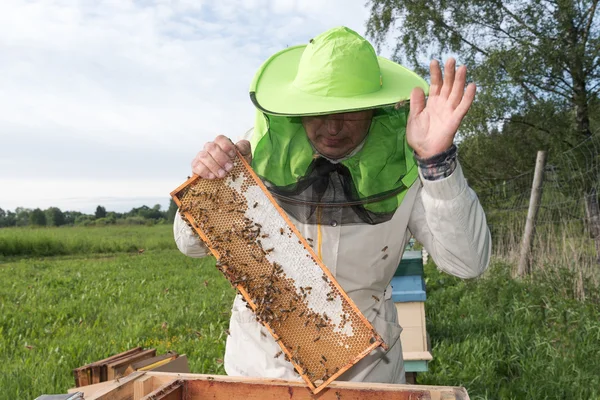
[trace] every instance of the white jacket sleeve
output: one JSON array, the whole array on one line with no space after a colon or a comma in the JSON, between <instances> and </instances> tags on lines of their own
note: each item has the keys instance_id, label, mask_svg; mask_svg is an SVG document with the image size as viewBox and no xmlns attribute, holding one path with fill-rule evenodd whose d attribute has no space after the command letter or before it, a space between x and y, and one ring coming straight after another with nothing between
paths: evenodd
<instances>
[{"instance_id":1,"label":"white jacket sleeve","mask_svg":"<svg viewBox=\"0 0 600 400\"><path fill-rule=\"evenodd\" d=\"M175 218L173 228L175 241L178 248L182 253L190 257L199 258L206 257L209 253L207 248L199 237L194 234L192 230L181 217L178 212Z\"/></svg>"},{"instance_id":2,"label":"white jacket sleeve","mask_svg":"<svg viewBox=\"0 0 600 400\"><path fill-rule=\"evenodd\" d=\"M455 171L448 177L433 181L427 180L420 176L422 186L419 190L409 222L409 230L431 255L436 264L441 270L461 278L473 278L482 274L488 268L491 252L491 237L483 209L474 191L469 187L463 174L461 166L457 163Z\"/></svg>"}]
</instances>

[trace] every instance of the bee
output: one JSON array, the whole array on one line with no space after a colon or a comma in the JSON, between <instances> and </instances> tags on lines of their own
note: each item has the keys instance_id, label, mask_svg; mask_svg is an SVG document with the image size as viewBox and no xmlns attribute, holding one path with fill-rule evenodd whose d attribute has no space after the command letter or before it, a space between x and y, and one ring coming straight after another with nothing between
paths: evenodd
<instances>
[{"instance_id":1,"label":"bee","mask_svg":"<svg viewBox=\"0 0 600 400\"><path fill-rule=\"evenodd\" d=\"M313 239L311 238L306 238L307 241L312 242L313 242Z\"/></svg>"},{"instance_id":2,"label":"bee","mask_svg":"<svg viewBox=\"0 0 600 400\"><path fill-rule=\"evenodd\" d=\"M384 252L388 249L388 248L387 244L381 251Z\"/></svg>"},{"instance_id":3,"label":"bee","mask_svg":"<svg viewBox=\"0 0 600 400\"><path fill-rule=\"evenodd\" d=\"M328 282L328 278L326 274L324 274L323 273L322 278L325 282Z\"/></svg>"},{"instance_id":4,"label":"bee","mask_svg":"<svg viewBox=\"0 0 600 400\"><path fill-rule=\"evenodd\" d=\"M280 228L280 234L283 235L284 233L284 229L282 228Z\"/></svg>"},{"instance_id":5,"label":"bee","mask_svg":"<svg viewBox=\"0 0 600 400\"><path fill-rule=\"evenodd\" d=\"M278 351L275 355L274 358L278 358L283 352L282 351ZM287 354L286 357L287 359Z\"/></svg>"},{"instance_id":6,"label":"bee","mask_svg":"<svg viewBox=\"0 0 600 400\"><path fill-rule=\"evenodd\" d=\"M229 329L225 329L225 331L223 331L227 334L225 335L231 336L230 330Z\"/></svg>"},{"instance_id":7,"label":"bee","mask_svg":"<svg viewBox=\"0 0 600 400\"><path fill-rule=\"evenodd\" d=\"M382 260L386 260L388 258L388 254L385 254L382 258Z\"/></svg>"},{"instance_id":8,"label":"bee","mask_svg":"<svg viewBox=\"0 0 600 400\"><path fill-rule=\"evenodd\" d=\"M258 206L258 202L256 202L253 204L253 208L256 208Z\"/></svg>"},{"instance_id":9,"label":"bee","mask_svg":"<svg viewBox=\"0 0 600 400\"><path fill-rule=\"evenodd\" d=\"M327 362L327 358L323 355L321 355L321 358L326 362Z\"/></svg>"},{"instance_id":10,"label":"bee","mask_svg":"<svg viewBox=\"0 0 600 400\"><path fill-rule=\"evenodd\" d=\"M263 337L267 337L267 335L262 331L260 332Z\"/></svg>"},{"instance_id":11,"label":"bee","mask_svg":"<svg viewBox=\"0 0 600 400\"><path fill-rule=\"evenodd\" d=\"M381 300L377 297L378 296L373 295L372 294L372 298L378 302Z\"/></svg>"},{"instance_id":12,"label":"bee","mask_svg":"<svg viewBox=\"0 0 600 400\"><path fill-rule=\"evenodd\" d=\"M312 340L314 341L312 342L317 342L320 338L320 336L318 336Z\"/></svg>"},{"instance_id":13,"label":"bee","mask_svg":"<svg viewBox=\"0 0 600 400\"><path fill-rule=\"evenodd\" d=\"M336 400L340 400L341 398L341 394L339 392L335 392L336 398Z\"/></svg>"}]
</instances>

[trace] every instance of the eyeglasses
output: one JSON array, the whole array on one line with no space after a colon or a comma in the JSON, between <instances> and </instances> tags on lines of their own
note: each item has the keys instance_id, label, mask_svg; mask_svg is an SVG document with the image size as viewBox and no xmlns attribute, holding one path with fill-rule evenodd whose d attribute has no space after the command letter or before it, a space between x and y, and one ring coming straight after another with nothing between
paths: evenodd
<instances>
[{"instance_id":1,"label":"eyeglasses","mask_svg":"<svg viewBox=\"0 0 600 400\"><path fill-rule=\"evenodd\" d=\"M372 118L372 113L367 113L360 111L362 112L343 113L337 114L333 114L310 116L302 117L305 122L310 123L317 123L315 122L323 123L328 121L343 122L347 122L351 123L353 122L370 121ZM366 114L366 117L362 115ZM356 115L358 114L363 114L361 115Z\"/></svg>"}]
</instances>

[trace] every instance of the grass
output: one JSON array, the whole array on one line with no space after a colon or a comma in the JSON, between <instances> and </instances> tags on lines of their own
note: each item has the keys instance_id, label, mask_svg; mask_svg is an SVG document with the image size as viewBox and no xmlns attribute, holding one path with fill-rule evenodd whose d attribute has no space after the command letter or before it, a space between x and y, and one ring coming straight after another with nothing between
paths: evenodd
<instances>
[{"instance_id":1,"label":"grass","mask_svg":"<svg viewBox=\"0 0 600 400\"><path fill-rule=\"evenodd\" d=\"M229 284L214 267L214 259L197 260L186 257L176 250L150 250L141 255L124 253L105 257L88 258L62 257L18 260L0 264L0 343L0 399L32 399L43 393L60 393L75 385L71 369L136 346L155 347L159 353L171 350L187 354L192 372L224 374L222 363L226 329L228 325L230 308L234 293Z\"/></svg>"},{"instance_id":2,"label":"grass","mask_svg":"<svg viewBox=\"0 0 600 400\"><path fill-rule=\"evenodd\" d=\"M0 263L0 399L34 398L43 393L62 393L74 385L71 369L136 346L155 347L159 353L171 350L187 354L192 372L224 374L222 361L227 328L234 291L216 269L212 258L201 260L185 257L174 248L170 226L130 227L115 226L83 228L25 229L0 229L1 248L35 249L32 254L14 252ZM465 386L473 399L600 399L600 299L597 288L587 287L585 301L578 300L580 280L572 269L550 269L526 281L512 280L508 264L496 263L481 280L464 281L441 273L431 264L426 267L427 292L427 326L432 342L434 358L427 373L418 374L419 384ZM44 249L38 249L36 243L52 243ZM144 254L137 255L138 248L145 248ZM49 257L38 254L60 254ZM2 243L8 239L13 245Z\"/></svg>"},{"instance_id":3,"label":"grass","mask_svg":"<svg viewBox=\"0 0 600 400\"><path fill-rule=\"evenodd\" d=\"M574 278L565 270L556 273L554 281L544 274L527 281L511 280L510 265L496 263L482 280L463 281L438 272L432 264L426 269L428 297L426 304L427 325L432 344L434 358L427 373L422 374L417 378L420 384L463 386L468 389L471 399L600 399L600 307L597 301L580 302L567 294Z\"/></svg>"},{"instance_id":4,"label":"grass","mask_svg":"<svg viewBox=\"0 0 600 400\"><path fill-rule=\"evenodd\" d=\"M176 249L173 239L172 226L168 224L149 226L136 226L84 227L36 228L29 227L23 228L8 228L0 229L0 259L14 257L38 257L79 254L83 255L124 252L136 252L140 249L151 250Z\"/></svg>"}]
</instances>

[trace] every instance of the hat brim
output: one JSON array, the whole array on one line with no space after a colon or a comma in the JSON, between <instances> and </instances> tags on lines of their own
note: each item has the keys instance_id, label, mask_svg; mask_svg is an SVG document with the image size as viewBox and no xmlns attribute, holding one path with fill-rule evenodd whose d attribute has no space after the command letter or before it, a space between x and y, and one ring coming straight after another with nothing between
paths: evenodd
<instances>
[{"instance_id":1,"label":"hat brim","mask_svg":"<svg viewBox=\"0 0 600 400\"><path fill-rule=\"evenodd\" d=\"M286 116L314 115L356 111L383 107L392 105L400 101L409 100L411 91L416 87L421 87L427 95L429 87L426 81L412 71L383 57L378 56L382 79L382 86L378 91L351 97L330 97L315 95L301 91L293 85L302 53L307 45L301 45L288 48L276 54L264 63L254 78L250 90L250 97L256 107L267 114Z\"/></svg>"}]
</instances>

